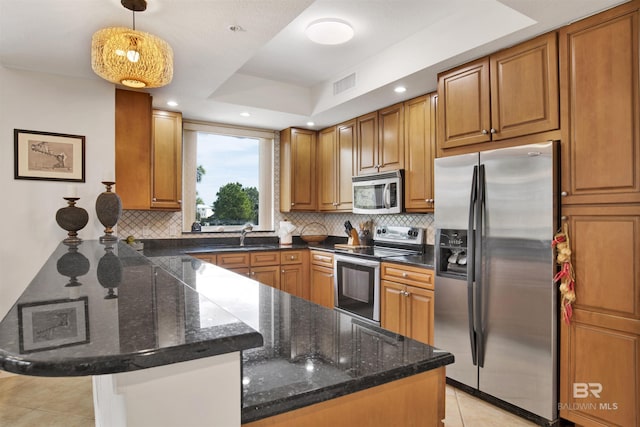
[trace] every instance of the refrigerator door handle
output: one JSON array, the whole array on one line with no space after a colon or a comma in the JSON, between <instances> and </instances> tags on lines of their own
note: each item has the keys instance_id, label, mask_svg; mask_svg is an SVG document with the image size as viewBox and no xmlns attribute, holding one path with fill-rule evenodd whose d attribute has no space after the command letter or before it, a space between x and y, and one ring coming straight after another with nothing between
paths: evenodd
<instances>
[{"instance_id":1,"label":"refrigerator door handle","mask_svg":"<svg viewBox=\"0 0 640 427\"><path fill-rule=\"evenodd\" d=\"M478 233L476 253L476 260L474 260L475 277L476 281L474 300L475 304L474 311L475 316L474 320L477 342L478 366L483 368L484 364L484 343L483 304L482 298L484 285L482 272L483 256L483 242L485 202L485 167L481 164L479 168L478 179L478 194L476 218L476 233Z\"/></svg>"},{"instance_id":2,"label":"refrigerator door handle","mask_svg":"<svg viewBox=\"0 0 640 427\"><path fill-rule=\"evenodd\" d=\"M469 206L469 214L467 236L468 240L467 245L468 249L467 260L467 294L469 333L472 359L474 367L478 363L475 325L474 302L475 256L474 258L475 244L474 221L477 202L477 190L478 166L474 166L473 172L471 192Z\"/></svg>"}]
</instances>

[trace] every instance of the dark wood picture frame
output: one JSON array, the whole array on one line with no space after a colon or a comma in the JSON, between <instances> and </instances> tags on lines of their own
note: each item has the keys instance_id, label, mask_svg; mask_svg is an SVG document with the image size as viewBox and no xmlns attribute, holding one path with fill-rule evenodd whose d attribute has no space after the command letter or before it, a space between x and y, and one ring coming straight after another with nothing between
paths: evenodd
<instances>
[{"instance_id":1,"label":"dark wood picture frame","mask_svg":"<svg viewBox=\"0 0 640 427\"><path fill-rule=\"evenodd\" d=\"M14 129L14 179L47 180L78 182L85 182L85 136L44 132L20 129Z\"/></svg>"}]
</instances>

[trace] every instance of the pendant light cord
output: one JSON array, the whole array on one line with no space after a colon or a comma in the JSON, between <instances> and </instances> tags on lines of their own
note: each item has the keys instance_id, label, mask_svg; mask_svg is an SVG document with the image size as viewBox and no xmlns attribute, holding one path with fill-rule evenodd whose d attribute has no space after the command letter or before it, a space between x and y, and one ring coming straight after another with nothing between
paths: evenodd
<instances>
[{"instance_id":1,"label":"pendant light cord","mask_svg":"<svg viewBox=\"0 0 640 427\"><path fill-rule=\"evenodd\" d=\"M132 10L133 18L133 29L135 32L135 10Z\"/></svg>"}]
</instances>

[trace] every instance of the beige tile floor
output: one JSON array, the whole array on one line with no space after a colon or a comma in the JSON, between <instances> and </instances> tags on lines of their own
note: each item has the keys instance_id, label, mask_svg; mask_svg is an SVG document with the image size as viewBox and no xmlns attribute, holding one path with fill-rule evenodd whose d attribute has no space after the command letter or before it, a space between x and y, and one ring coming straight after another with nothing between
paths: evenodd
<instances>
[{"instance_id":1,"label":"beige tile floor","mask_svg":"<svg viewBox=\"0 0 640 427\"><path fill-rule=\"evenodd\" d=\"M10 375L0 371L0 427L88 427L94 425L93 412L92 388L91 379L86 377L70 378L50 378ZM454 388L447 386L445 427L527 427L536 425L502 410Z\"/></svg>"}]
</instances>

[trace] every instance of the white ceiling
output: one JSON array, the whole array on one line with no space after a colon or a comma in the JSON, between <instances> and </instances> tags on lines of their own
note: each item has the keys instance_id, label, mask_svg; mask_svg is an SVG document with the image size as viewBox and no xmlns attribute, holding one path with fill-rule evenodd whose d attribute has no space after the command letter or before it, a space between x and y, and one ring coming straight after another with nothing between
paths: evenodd
<instances>
[{"instance_id":1,"label":"white ceiling","mask_svg":"<svg viewBox=\"0 0 640 427\"><path fill-rule=\"evenodd\" d=\"M166 40L174 49L174 79L168 86L151 90L156 108L165 108L168 100L176 100L185 118L279 130L291 126L308 127L305 122L314 121L319 129L436 89L436 73L619 4L625 0L183 0L148 0L148 10L136 14L136 29L152 33ZM132 14L116 0L0 0L0 64L6 67L44 72L88 79L100 79L91 71L90 60L91 35L98 29L109 26L132 26ZM356 36L346 44L338 46L315 45L304 36L304 29L312 20L334 17L351 22ZM333 95L333 83L352 73L356 76L356 86L337 95ZM392 89L397 84L406 85L407 92L398 96ZM242 31L229 31L231 25L241 26ZM240 112L249 112L251 117L241 117Z\"/></svg>"}]
</instances>

